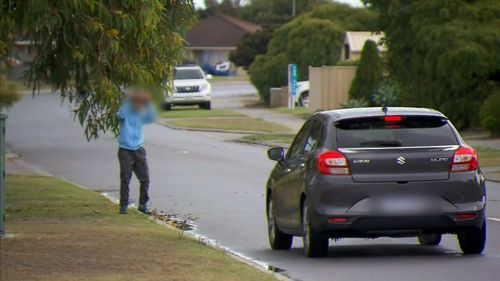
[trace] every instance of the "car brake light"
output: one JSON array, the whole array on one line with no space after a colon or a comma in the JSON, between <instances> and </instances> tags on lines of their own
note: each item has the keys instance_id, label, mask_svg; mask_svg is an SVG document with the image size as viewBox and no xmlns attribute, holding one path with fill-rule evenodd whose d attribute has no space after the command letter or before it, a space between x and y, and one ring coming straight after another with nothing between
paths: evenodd
<instances>
[{"instance_id":1,"label":"car brake light","mask_svg":"<svg viewBox=\"0 0 500 281\"><path fill-rule=\"evenodd\" d=\"M402 116L388 115L390 116L384 116L384 121L387 122L401 122L402 120Z\"/></svg>"},{"instance_id":2,"label":"car brake light","mask_svg":"<svg viewBox=\"0 0 500 281\"><path fill-rule=\"evenodd\" d=\"M458 172L473 171L477 170L478 166L478 162L477 155L476 151L472 148L468 147L459 147L455 152L453 157L453 161L451 167L451 172Z\"/></svg>"},{"instance_id":3,"label":"car brake light","mask_svg":"<svg viewBox=\"0 0 500 281\"><path fill-rule=\"evenodd\" d=\"M349 175L350 173L349 167L347 161L347 160L343 154L337 151L332 151L328 152L323 152L318 158L318 169L321 174L328 175Z\"/></svg>"},{"instance_id":4,"label":"car brake light","mask_svg":"<svg viewBox=\"0 0 500 281\"><path fill-rule=\"evenodd\" d=\"M345 217L330 217L332 218L328 218L328 222L331 223L347 223L348 221L349 220Z\"/></svg>"},{"instance_id":5,"label":"car brake light","mask_svg":"<svg viewBox=\"0 0 500 281\"><path fill-rule=\"evenodd\" d=\"M475 218L476 217L475 214L465 213L463 214L456 214L455 216L455 220L470 220Z\"/></svg>"}]
</instances>

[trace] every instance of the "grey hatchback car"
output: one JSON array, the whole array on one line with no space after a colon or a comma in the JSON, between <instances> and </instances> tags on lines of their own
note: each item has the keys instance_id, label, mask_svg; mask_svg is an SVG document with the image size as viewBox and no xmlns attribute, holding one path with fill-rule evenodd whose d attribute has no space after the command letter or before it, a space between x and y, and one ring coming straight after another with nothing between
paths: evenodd
<instances>
[{"instance_id":1,"label":"grey hatchback car","mask_svg":"<svg viewBox=\"0 0 500 281\"><path fill-rule=\"evenodd\" d=\"M302 236L305 254L309 257L322 257L328 254L330 238L360 237L371 238L384 237L417 237L421 245L439 245L442 234L457 234L460 247L464 254L478 254L483 251L486 240L485 207L486 203L485 180L480 170L476 151L465 143L451 123L442 113L431 109L396 107L390 108L363 108L326 111L315 113L306 121L286 153L284 148L276 147L268 151L269 158L278 161L268 180L266 197L269 241L272 249L289 249L292 245L293 236Z\"/></svg>"}]
</instances>

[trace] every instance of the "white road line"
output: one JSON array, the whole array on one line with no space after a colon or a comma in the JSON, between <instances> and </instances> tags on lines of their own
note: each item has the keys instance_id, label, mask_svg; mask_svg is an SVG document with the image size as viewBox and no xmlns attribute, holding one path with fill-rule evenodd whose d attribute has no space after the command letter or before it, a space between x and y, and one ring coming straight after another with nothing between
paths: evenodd
<instances>
[{"instance_id":1,"label":"white road line","mask_svg":"<svg viewBox=\"0 0 500 281\"><path fill-rule=\"evenodd\" d=\"M492 218L488 217L488 219L493 221L500 222L500 219L498 218Z\"/></svg>"}]
</instances>

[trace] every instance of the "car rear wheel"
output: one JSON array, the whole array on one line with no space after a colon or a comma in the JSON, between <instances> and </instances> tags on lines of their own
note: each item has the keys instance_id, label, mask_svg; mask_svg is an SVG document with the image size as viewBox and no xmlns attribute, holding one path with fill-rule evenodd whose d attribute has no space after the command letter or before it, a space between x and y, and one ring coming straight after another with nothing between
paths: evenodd
<instances>
[{"instance_id":1,"label":"car rear wheel","mask_svg":"<svg viewBox=\"0 0 500 281\"><path fill-rule=\"evenodd\" d=\"M272 249L277 250L287 250L291 248L293 240L293 235L286 234L280 231L277 224L276 219L274 206L272 198L269 198L268 203L268 211L267 215L268 225L268 236L270 245Z\"/></svg>"},{"instance_id":2,"label":"car rear wheel","mask_svg":"<svg viewBox=\"0 0 500 281\"><path fill-rule=\"evenodd\" d=\"M486 223L484 220L482 227L478 228L468 228L464 229L457 234L458 241L461 249L464 254L480 254L484 249L486 241Z\"/></svg>"},{"instance_id":3,"label":"car rear wheel","mask_svg":"<svg viewBox=\"0 0 500 281\"><path fill-rule=\"evenodd\" d=\"M308 204L306 199L303 204L302 211L302 221L303 239L303 243L304 251L307 257L323 257L327 256L328 252L329 244L329 237L326 235L318 232L314 230L311 224L311 219L309 213L309 209Z\"/></svg>"},{"instance_id":4,"label":"car rear wheel","mask_svg":"<svg viewBox=\"0 0 500 281\"><path fill-rule=\"evenodd\" d=\"M434 246L439 245L440 241L441 243L442 236L441 234L433 233L426 233L418 236L418 240L421 245L430 246Z\"/></svg>"},{"instance_id":5,"label":"car rear wheel","mask_svg":"<svg viewBox=\"0 0 500 281\"><path fill-rule=\"evenodd\" d=\"M205 102L200 104L199 103L199 108L202 109L210 110L211 108L211 102Z\"/></svg>"},{"instance_id":6,"label":"car rear wheel","mask_svg":"<svg viewBox=\"0 0 500 281\"><path fill-rule=\"evenodd\" d=\"M299 105L302 107L309 107L310 98L309 97L309 92L305 92L301 94L299 98Z\"/></svg>"},{"instance_id":7,"label":"car rear wheel","mask_svg":"<svg viewBox=\"0 0 500 281\"><path fill-rule=\"evenodd\" d=\"M166 111L168 111L172 109L172 104L168 103L164 103L163 105L163 109Z\"/></svg>"}]
</instances>

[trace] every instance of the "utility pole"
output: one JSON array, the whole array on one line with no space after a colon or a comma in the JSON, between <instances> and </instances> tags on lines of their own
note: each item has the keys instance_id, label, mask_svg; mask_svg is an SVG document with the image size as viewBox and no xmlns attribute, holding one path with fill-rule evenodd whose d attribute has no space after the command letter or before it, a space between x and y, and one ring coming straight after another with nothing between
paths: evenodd
<instances>
[{"instance_id":1,"label":"utility pole","mask_svg":"<svg viewBox=\"0 0 500 281\"><path fill-rule=\"evenodd\" d=\"M296 0L292 0L292 16L295 17L296 15Z\"/></svg>"},{"instance_id":2,"label":"utility pole","mask_svg":"<svg viewBox=\"0 0 500 281\"><path fill-rule=\"evenodd\" d=\"M0 237L3 237L5 234L5 218L6 200L5 195L6 197L5 188L5 119L8 117L0 110Z\"/></svg>"}]
</instances>

